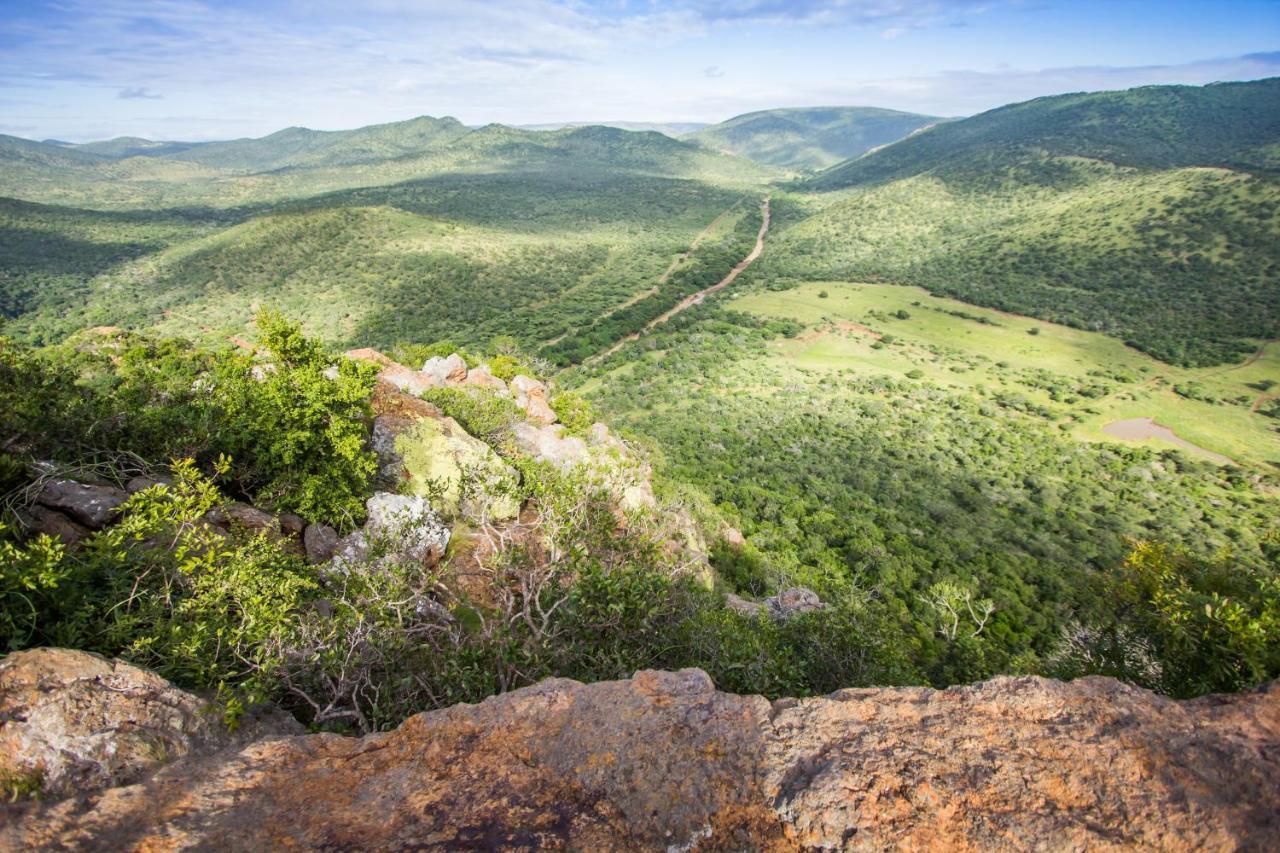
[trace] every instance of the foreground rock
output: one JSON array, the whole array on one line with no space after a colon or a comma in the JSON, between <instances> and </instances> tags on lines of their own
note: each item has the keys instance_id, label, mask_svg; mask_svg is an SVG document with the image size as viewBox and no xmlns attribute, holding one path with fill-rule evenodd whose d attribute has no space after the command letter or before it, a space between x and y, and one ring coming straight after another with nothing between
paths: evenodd
<instances>
[{"instance_id":1,"label":"foreground rock","mask_svg":"<svg viewBox=\"0 0 1280 853\"><path fill-rule=\"evenodd\" d=\"M65 478L53 478L46 482L36 498L38 503L48 508L62 511L81 524L96 530L101 528L114 519L117 510L128 498L128 493L110 486L89 484Z\"/></svg>"},{"instance_id":2,"label":"foreground rock","mask_svg":"<svg viewBox=\"0 0 1280 853\"><path fill-rule=\"evenodd\" d=\"M242 750L177 763L138 785L64 803L15 807L0 834L0 847L134 850L415 849L567 848L588 850L857 849L1274 849L1280 834L1280 685L1243 695L1176 702L1099 677L1065 684L1034 678L1009 678L943 691L915 688L847 690L823 699L769 701L718 693L700 670L643 673L628 681L589 685L556 679L472 706L460 706L411 718L395 732L358 739L318 735L260 742Z\"/></svg>"},{"instance_id":3,"label":"foreground rock","mask_svg":"<svg viewBox=\"0 0 1280 853\"><path fill-rule=\"evenodd\" d=\"M41 778L42 797L55 798L133 782L160 765L187 755L208 753L234 745L241 746L270 735L299 734L303 728L291 717L280 712L247 715L234 735L224 726L219 707L174 687L158 675L120 661L111 661L83 652L59 649L37 649L14 653L0 661L0 776Z\"/></svg>"}]
</instances>

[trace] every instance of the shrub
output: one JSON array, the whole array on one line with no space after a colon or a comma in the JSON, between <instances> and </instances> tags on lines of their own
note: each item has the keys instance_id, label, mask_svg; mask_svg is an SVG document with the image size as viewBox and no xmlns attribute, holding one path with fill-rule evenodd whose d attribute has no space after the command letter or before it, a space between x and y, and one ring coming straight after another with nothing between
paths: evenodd
<instances>
[{"instance_id":1,"label":"shrub","mask_svg":"<svg viewBox=\"0 0 1280 853\"><path fill-rule=\"evenodd\" d=\"M456 419L466 432L485 441L501 451L507 450L513 426L520 418L519 410L511 399L480 388L443 387L426 389L421 397L435 405L445 414Z\"/></svg>"},{"instance_id":2,"label":"shrub","mask_svg":"<svg viewBox=\"0 0 1280 853\"><path fill-rule=\"evenodd\" d=\"M570 391L565 391L554 395L549 403L568 433L575 435L585 435L596 420L595 414L587 401L577 393Z\"/></svg>"},{"instance_id":3,"label":"shrub","mask_svg":"<svg viewBox=\"0 0 1280 853\"><path fill-rule=\"evenodd\" d=\"M376 375L374 366L340 358L336 365L317 343L304 337L299 326L288 322L275 312L262 311L256 319L273 368L258 371L248 356L234 355L221 359L216 373L216 395L223 417L219 444L235 461L233 475L244 489L275 508L347 529L364 517L363 505L376 470L376 455L367 447L370 400Z\"/></svg>"}]
</instances>

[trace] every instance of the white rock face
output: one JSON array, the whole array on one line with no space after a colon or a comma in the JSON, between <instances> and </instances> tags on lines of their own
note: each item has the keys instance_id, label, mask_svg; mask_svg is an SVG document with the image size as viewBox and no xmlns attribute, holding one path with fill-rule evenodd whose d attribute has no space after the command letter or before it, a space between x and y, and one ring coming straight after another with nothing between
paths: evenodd
<instances>
[{"instance_id":1,"label":"white rock face","mask_svg":"<svg viewBox=\"0 0 1280 853\"><path fill-rule=\"evenodd\" d=\"M559 425L547 425L539 427L527 422L522 422L515 425L513 433L517 447L537 461L549 462L559 468L564 469L588 462L590 457L586 442L579 437L563 437L563 427Z\"/></svg>"},{"instance_id":2,"label":"white rock face","mask_svg":"<svg viewBox=\"0 0 1280 853\"><path fill-rule=\"evenodd\" d=\"M458 353L454 353L446 357L432 357L425 362L420 372L441 384L455 384L463 382L467 375L467 368L465 362Z\"/></svg>"},{"instance_id":3,"label":"white rock face","mask_svg":"<svg viewBox=\"0 0 1280 853\"><path fill-rule=\"evenodd\" d=\"M340 570L356 568L372 556L385 560L420 563L426 566L434 565L443 557L450 538L450 531L440 519L426 498L378 491L366 501L367 520L363 529L352 533L339 542L333 558L333 566Z\"/></svg>"}]
</instances>

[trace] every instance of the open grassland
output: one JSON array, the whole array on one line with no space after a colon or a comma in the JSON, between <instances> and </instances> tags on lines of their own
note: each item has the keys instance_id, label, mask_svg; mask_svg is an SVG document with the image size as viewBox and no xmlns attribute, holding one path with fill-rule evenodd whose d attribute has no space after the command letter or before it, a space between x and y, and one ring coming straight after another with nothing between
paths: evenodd
<instances>
[{"instance_id":1,"label":"open grassland","mask_svg":"<svg viewBox=\"0 0 1280 853\"><path fill-rule=\"evenodd\" d=\"M1104 335L977 307L933 295L916 287L831 282L806 284L787 291L755 291L730 302L734 308L762 316L792 319L806 326L806 332L770 344L772 359L822 371L921 377L984 397L1043 408L1067 431L1092 441L1119 441L1101 430L1113 421L1149 417L1195 445L1250 466L1280 462L1280 420L1253 410L1280 387L1280 344L1257 343L1262 355L1244 365L1206 368L1179 368L1159 361ZM1171 448L1175 445L1152 438L1145 443Z\"/></svg>"},{"instance_id":2,"label":"open grassland","mask_svg":"<svg viewBox=\"0 0 1280 853\"><path fill-rule=\"evenodd\" d=\"M973 187L956 180L923 174L868 188L796 199L809 214L781 224L758 274L773 279L871 281L921 285L935 293L1113 336L1170 363L1201 366L1241 360L1253 350L1253 340L1280 336L1280 292L1274 285L1280 269L1280 182L1224 169L1191 168L1149 172L1077 158L1060 158L1035 165L1058 176L1052 183L1011 176L996 186Z\"/></svg>"}]
</instances>

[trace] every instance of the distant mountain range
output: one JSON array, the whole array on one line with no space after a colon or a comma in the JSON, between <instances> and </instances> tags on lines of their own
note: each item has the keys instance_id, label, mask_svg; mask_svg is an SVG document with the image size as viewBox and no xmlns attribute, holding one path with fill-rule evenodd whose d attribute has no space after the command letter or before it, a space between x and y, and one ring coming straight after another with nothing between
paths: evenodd
<instances>
[{"instance_id":1,"label":"distant mountain range","mask_svg":"<svg viewBox=\"0 0 1280 853\"><path fill-rule=\"evenodd\" d=\"M896 141L922 128L945 120L938 117L878 108L833 106L825 107L774 109L747 113L687 134L684 138L713 149L743 156L761 163L789 168L813 170L822 169Z\"/></svg>"}]
</instances>

